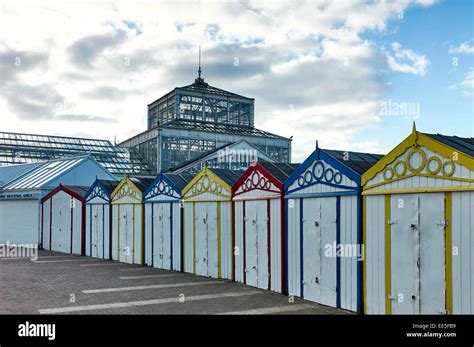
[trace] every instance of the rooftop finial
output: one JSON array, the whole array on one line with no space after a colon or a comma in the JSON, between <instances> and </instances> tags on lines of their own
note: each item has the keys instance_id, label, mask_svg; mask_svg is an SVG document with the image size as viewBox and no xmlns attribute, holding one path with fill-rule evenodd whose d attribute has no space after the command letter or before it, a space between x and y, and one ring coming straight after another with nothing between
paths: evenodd
<instances>
[{"instance_id":1,"label":"rooftop finial","mask_svg":"<svg viewBox=\"0 0 474 347\"><path fill-rule=\"evenodd\" d=\"M317 139L316 141L316 149L318 149L319 148L318 141Z\"/></svg>"},{"instance_id":2,"label":"rooftop finial","mask_svg":"<svg viewBox=\"0 0 474 347\"><path fill-rule=\"evenodd\" d=\"M413 121L413 125L412 130L413 133L416 133L417 129L416 131L416 126L415 121Z\"/></svg>"},{"instance_id":3,"label":"rooftop finial","mask_svg":"<svg viewBox=\"0 0 474 347\"><path fill-rule=\"evenodd\" d=\"M198 78L201 79L201 45L199 45L199 59L198 74Z\"/></svg>"}]
</instances>

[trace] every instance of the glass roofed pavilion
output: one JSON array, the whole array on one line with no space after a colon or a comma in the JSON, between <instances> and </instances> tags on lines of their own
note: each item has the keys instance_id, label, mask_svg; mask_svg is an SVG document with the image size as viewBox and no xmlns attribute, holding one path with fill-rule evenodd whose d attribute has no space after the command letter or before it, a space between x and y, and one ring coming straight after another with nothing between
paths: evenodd
<instances>
[{"instance_id":1,"label":"glass roofed pavilion","mask_svg":"<svg viewBox=\"0 0 474 347\"><path fill-rule=\"evenodd\" d=\"M0 132L0 166L18 164L33 163L48 160L65 158L80 155L91 155L102 166L114 175L120 176L124 174L129 174L146 176L153 175L154 171L139 154L132 149L126 149L113 145L110 141L97 139L67 137L59 136L28 134Z\"/></svg>"},{"instance_id":2,"label":"glass roofed pavilion","mask_svg":"<svg viewBox=\"0 0 474 347\"><path fill-rule=\"evenodd\" d=\"M291 159L291 139L280 136L254 128L254 99L233 93L211 86L201 78L200 68L199 73L193 84L177 88L148 105L148 130L122 142L120 146L134 149L144 157L149 164L153 165L157 172L173 170L187 162L227 144L244 140L251 144L277 162L289 163Z\"/></svg>"}]
</instances>

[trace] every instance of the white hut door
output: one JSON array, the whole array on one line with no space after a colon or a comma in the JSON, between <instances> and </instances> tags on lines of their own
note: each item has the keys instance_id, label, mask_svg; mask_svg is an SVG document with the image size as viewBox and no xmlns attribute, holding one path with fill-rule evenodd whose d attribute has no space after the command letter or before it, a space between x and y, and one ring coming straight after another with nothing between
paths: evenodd
<instances>
[{"instance_id":1,"label":"white hut door","mask_svg":"<svg viewBox=\"0 0 474 347\"><path fill-rule=\"evenodd\" d=\"M337 290L336 271L336 258L334 252L329 252L326 254L327 247L332 247L336 239L337 222L336 207L336 197L326 197L320 199L321 203L321 226L320 230L321 234L321 249L320 253L321 257L321 262L320 279L319 281L321 293L321 303L335 307L336 305Z\"/></svg>"},{"instance_id":2,"label":"white hut door","mask_svg":"<svg viewBox=\"0 0 474 347\"><path fill-rule=\"evenodd\" d=\"M218 249L220 246L218 243L218 237L217 233L218 229L217 203L217 202L207 203L208 227L207 231L208 239L208 268L208 275L214 278L218 278Z\"/></svg>"},{"instance_id":3,"label":"white hut door","mask_svg":"<svg viewBox=\"0 0 474 347\"><path fill-rule=\"evenodd\" d=\"M171 269L171 241L170 236L171 218L170 203L161 203L162 214L163 218L162 225L163 223L162 232L162 239L161 237L162 243L162 267L166 269Z\"/></svg>"},{"instance_id":4,"label":"white hut door","mask_svg":"<svg viewBox=\"0 0 474 347\"><path fill-rule=\"evenodd\" d=\"M159 203L153 204L154 212L154 226L153 231L154 233L153 238L153 258L154 256L153 262L154 266L159 268L163 268L163 204Z\"/></svg>"},{"instance_id":5,"label":"white hut door","mask_svg":"<svg viewBox=\"0 0 474 347\"><path fill-rule=\"evenodd\" d=\"M93 205L92 210L93 208L92 237L92 257L99 257L101 254L103 258L102 249L103 240L102 237L102 225L103 221L102 210L102 205Z\"/></svg>"},{"instance_id":6,"label":"white hut door","mask_svg":"<svg viewBox=\"0 0 474 347\"><path fill-rule=\"evenodd\" d=\"M445 273L445 230L446 222L444 218L444 213L445 197L444 193L419 194L420 204L420 291L420 313L425 314L446 314L445 300L446 280Z\"/></svg>"},{"instance_id":7,"label":"white hut door","mask_svg":"<svg viewBox=\"0 0 474 347\"><path fill-rule=\"evenodd\" d=\"M72 198L68 197L68 198L62 199L64 205L61 211L61 224L60 228L61 238L61 252L67 253L71 253L71 236L73 231L71 227L71 212L75 202Z\"/></svg>"},{"instance_id":8,"label":"white hut door","mask_svg":"<svg viewBox=\"0 0 474 347\"><path fill-rule=\"evenodd\" d=\"M419 224L419 204L418 195L412 194L403 194L399 195L392 195L390 205L391 218L388 222L390 226L391 238L391 291L388 299L392 301L392 313L397 314L412 314L419 313L419 239L420 235Z\"/></svg>"},{"instance_id":9,"label":"white hut door","mask_svg":"<svg viewBox=\"0 0 474 347\"><path fill-rule=\"evenodd\" d=\"M245 225L246 239L245 251L246 263L246 268L243 270L246 271L246 284L256 287L258 286L258 231L257 218L258 214L257 209L257 201L246 201L245 212L246 216L244 221Z\"/></svg>"},{"instance_id":10,"label":"white hut door","mask_svg":"<svg viewBox=\"0 0 474 347\"><path fill-rule=\"evenodd\" d=\"M257 269L258 283L257 287L263 289L268 289L269 282L268 261L268 231L267 224L268 220L267 205L267 200L257 200L256 203L256 207L257 215L256 213L257 225L256 229L257 237Z\"/></svg>"},{"instance_id":11,"label":"white hut door","mask_svg":"<svg viewBox=\"0 0 474 347\"><path fill-rule=\"evenodd\" d=\"M303 252L302 260L303 264L302 293L304 298L312 301L319 302L321 295L320 283L321 279L321 256L322 252L321 247L321 200L317 198L310 198L308 199L302 199L303 207L302 228L303 240L302 244Z\"/></svg>"},{"instance_id":12,"label":"white hut door","mask_svg":"<svg viewBox=\"0 0 474 347\"><path fill-rule=\"evenodd\" d=\"M195 203L195 229L196 245L195 252L196 274L203 276L208 276L208 223L207 208L207 203Z\"/></svg>"},{"instance_id":13,"label":"white hut door","mask_svg":"<svg viewBox=\"0 0 474 347\"><path fill-rule=\"evenodd\" d=\"M120 229L120 244L121 256L120 258L122 262L133 264L133 226L134 222L133 209L133 205L127 204L122 204L121 209L122 219Z\"/></svg>"}]
</instances>

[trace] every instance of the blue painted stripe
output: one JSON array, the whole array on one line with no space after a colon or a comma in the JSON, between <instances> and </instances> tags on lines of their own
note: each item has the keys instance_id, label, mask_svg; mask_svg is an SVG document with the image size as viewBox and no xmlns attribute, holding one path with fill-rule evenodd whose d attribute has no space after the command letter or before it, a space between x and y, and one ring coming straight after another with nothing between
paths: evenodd
<instances>
[{"instance_id":1,"label":"blue painted stripe","mask_svg":"<svg viewBox=\"0 0 474 347\"><path fill-rule=\"evenodd\" d=\"M356 189L352 191L333 192L315 193L303 193L295 194L290 192L285 195L285 199L294 199L301 198L318 197L339 196L351 196L358 195L359 191L360 190Z\"/></svg>"},{"instance_id":2,"label":"blue painted stripe","mask_svg":"<svg viewBox=\"0 0 474 347\"><path fill-rule=\"evenodd\" d=\"M289 248L288 241L288 227L289 229L288 222L288 200L286 200L285 203L285 270L284 268L285 274L285 287L288 295L289 293L289 278L288 259L288 246Z\"/></svg>"},{"instance_id":3,"label":"blue painted stripe","mask_svg":"<svg viewBox=\"0 0 474 347\"><path fill-rule=\"evenodd\" d=\"M173 203L170 203L170 270L173 270Z\"/></svg>"},{"instance_id":4,"label":"blue painted stripe","mask_svg":"<svg viewBox=\"0 0 474 347\"><path fill-rule=\"evenodd\" d=\"M105 258L104 250L105 250L104 246L105 242L105 206L106 205L102 204L102 258Z\"/></svg>"},{"instance_id":5,"label":"blue painted stripe","mask_svg":"<svg viewBox=\"0 0 474 347\"><path fill-rule=\"evenodd\" d=\"M316 185L323 185L337 188L342 189L347 189L353 191L357 191L358 187L349 186L341 185L336 184L323 181L316 181L305 185L291 190L287 190L285 194L290 194L297 191ZM332 193L335 194L336 192Z\"/></svg>"},{"instance_id":6,"label":"blue painted stripe","mask_svg":"<svg viewBox=\"0 0 474 347\"><path fill-rule=\"evenodd\" d=\"M93 219L92 210L92 205L90 205L90 209L89 210L90 214L89 223L90 228L89 233L89 238L90 236L89 243L90 252L89 256L92 256L92 217Z\"/></svg>"},{"instance_id":7,"label":"blue painted stripe","mask_svg":"<svg viewBox=\"0 0 474 347\"><path fill-rule=\"evenodd\" d=\"M357 301L357 312L362 313L363 307L363 260L357 259ZM364 212L362 206L363 202L362 201L362 196L359 196L357 200L357 216L358 220L357 225L357 244L362 245L365 240L363 240L363 214Z\"/></svg>"},{"instance_id":8,"label":"blue painted stripe","mask_svg":"<svg viewBox=\"0 0 474 347\"><path fill-rule=\"evenodd\" d=\"M303 235L303 203L304 199L302 197L300 200L300 244L299 242L300 248L300 294L301 298L304 298L304 286L303 282L304 276L303 249L303 240L304 242Z\"/></svg>"},{"instance_id":9,"label":"blue painted stripe","mask_svg":"<svg viewBox=\"0 0 474 347\"><path fill-rule=\"evenodd\" d=\"M154 246L154 204L151 204L151 264L152 268L154 264L153 254Z\"/></svg>"},{"instance_id":10,"label":"blue painted stripe","mask_svg":"<svg viewBox=\"0 0 474 347\"><path fill-rule=\"evenodd\" d=\"M176 203L180 201L180 199L178 198L174 199L160 200L155 200L151 199L149 200L143 201L144 204L157 203Z\"/></svg>"},{"instance_id":11,"label":"blue painted stripe","mask_svg":"<svg viewBox=\"0 0 474 347\"><path fill-rule=\"evenodd\" d=\"M340 208L341 200L339 195L336 199L336 307L339 308L341 307L341 258L337 254L337 250L341 242L341 232L340 228L341 222L340 224L341 216L341 206Z\"/></svg>"}]
</instances>

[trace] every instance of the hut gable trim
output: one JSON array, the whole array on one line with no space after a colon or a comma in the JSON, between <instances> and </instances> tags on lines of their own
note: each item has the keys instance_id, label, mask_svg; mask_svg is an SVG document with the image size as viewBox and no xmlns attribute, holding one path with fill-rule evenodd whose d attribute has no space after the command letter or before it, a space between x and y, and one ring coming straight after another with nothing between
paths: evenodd
<instances>
[{"instance_id":1,"label":"hut gable trim","mask_svg":"<svg viewBox=\"0 0 474 347\"><path fill-rule=\"evenodd\" d=\"M456 167L464 167L474 172L474 158L457 150L439 142L415 130L403 141L371 168L367 172L362 175L362 184L365 190L381 186L415 176L469 182L474 183L474 179L464 178L455 176ZM410 158L414 155L421 156L421 166L413 168L410 164ZM369 184L380 172L383 176L383 181L373 184ZM433 152L442 157L442 160L436 156L427 156L423 149ZM406 154L405 161L399 158Z\"/></svg>"},{"instance_id":2,"label":"hut gable trim","mask_svg":"<svg viewBox=\"0 0 474 347\"><path fill-rule=\"evenodd\" d=\"M441 156L454 163L462 166L474 172L474 158L463 152L433 139L425 134L418 132L414 125L412 133L373 166L362 175L362 180L361 182L365 189L368 189L367 183L374 178L378 173L382 172L391 164L397 161L398 157L402 156L405 152L411 148L416 149L420 147L424 147L429 150L436 153ZM429 177L454 179L447 177L437 177L431 173ZM453 161L453 156L455 156L457 160ZM430 158L426 158L427 162Z\"/></svg>"},{"instance_id":3,"label":"hut gable trim","mask_svg":"<svg viewBox=\"0 0 474 347\"><path fill-rule=\"evenodd\" d=\"M88 202L96 198L98 198L104 200L105 202L109 202L110 200L110 195L109 193L102 184L99 180L96 180L94 184L91 186L86 194L86 202Z\"/></svg>"},{"instance_id":4,"label":"hut gable trim","mask_svg":"<svg viewBox=\"0 0 474 347\"><path fill-rule=\"evenodd\" d=\"M213 172L209 168L205 167L195 176L183 190L182 194L185 199L196 197L203 194L208 193L224 198L230 199L232 190L232 187L230 186Z\"/></svg>"},{"instance_id":5,"label":"hut gable trim","mask_svg":"<svg viewBox=\"0 0 474 347\"><path fill-rule=\"evenodd\" d=\"M283 191L283 184L277 179L272 175L263 167L257 163L254 165L249 167L249 168L240 178L236 184L232 187L233 195L236 196L241 195L256 190L264 191L270 193L281 194Z\"/></svg>"},{"instance_id":6,"label":"hut gable trim","mask_svg":"<svg viewBox=\"0 0 474 347\"><path fill-rule=\"evenodd\" d=\"M351 169L322 150L322 149L317 148L284 183L285 193L290 194L317 184L321 184L343 189L354 191L358 191L360 183L360 176ZM355 186L340 185L344 176L355 184ZM314 170L318 167L322 170L320 174L316 174ZM325 162L333 167L329 170L324 166ZM295 182L298 187L291 189L290 188Z\"/></svg>"},{"instance_id":7,"label":"hut gable trim","mask_svg":"<svg viewBox=\"0 0 474 347\"><path fill-rule=\"evenodd\" d=\"M142 201L142 194L139 188L132 182L128 176L125 176L112 193L111 195L111 199L113 203L118 203L122 199L127 197L139 203Z\"/></svg>"},{"instance_id":8,"label":"hut gable trim","mask_svg":"<svg viewBox=\"0 0 474 347\"><path fill-rule=\"evenodd\" d=\"M148 200L160 196L166 196L177 199L180 199L180 189L169 179L161 172L155 179L150 186L147 187L143 193L144 200Z\"/></svg>"},{"instance_id":9,"label":"hut gable trim","mask_svg":"<svg viewBox=\"0 0 474 347\"><path fill-rule=\"evenodd\" d=\"M48 200L54 195L58 193L59 191L63 191L69 195L73 197L82 202L84 202L84 197L80 195L72 190L61 184L62 185L60 185L51 191L46 195L42 198L41 202L43 203Z\"/></svg>"}]
</instances>

